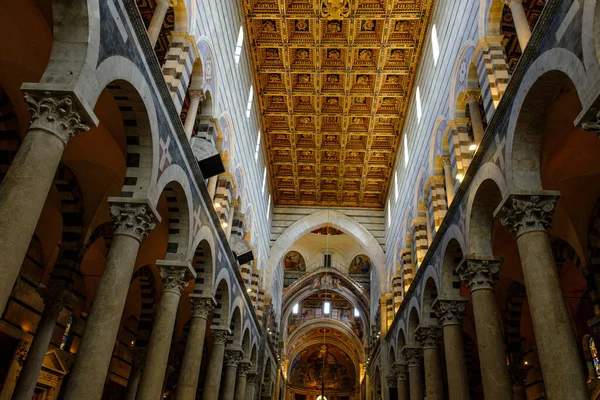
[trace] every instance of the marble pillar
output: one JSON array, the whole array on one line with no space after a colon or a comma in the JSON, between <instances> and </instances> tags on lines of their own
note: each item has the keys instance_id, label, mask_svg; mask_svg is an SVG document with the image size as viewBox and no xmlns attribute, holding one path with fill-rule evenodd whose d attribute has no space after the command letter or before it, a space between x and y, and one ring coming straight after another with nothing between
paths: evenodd
<instances>
[{"instance_id":1,"label":"marble pillar","mask_svg":"<svg viewBox=\"0 0 600 400\"><path fill-rule=\"evenodd\" d=\"M194 400L196 395L204 343L207 320L209 315L214 308L215 302L213 298L204 297L194 294L189 295L192 306L192 316L181 368L178 381L177 392L176 398L179 400Z\"/></svg>"},{"instance_id":2,"label":"marble pillar","mask_svg":"<svg viewBox=\"0 0 600 400\"><path fill-rule=\"evenodd\" d=\"M484 134L484 129L482 116L480 110L478 101L481 95L479 91L471 90L466 93L466 100L468 101L472 130L473 132L474 144L478 146L481 142L483 138Z\"/></svg>"},{"instance_id":3,"label":"marble pillar","mask_svg":"<svg viewBox=\"0 0 600 400\"><path fill-rule=\"evenodd\" d=\"M485 400L504 400L512 398L512 391L506 363L506 356L494 289L495 282L498 278L502 258L483 257L466 257L457 268L460 279L466 283L471 292L482 378Z\"/></svg>"},{"instance_id":4,"label":"marble pillar","mask_svg":"<svg viewBox=\"0 0 600 400\"><path fill-rule=\"evenodd\" d=\"M225 400L234 400L237 372L237 368L243 357L243 351L240 349L228 349L225 350L224 363L224 374L223 383L221 386L221 395L220 399Z\"/></svg>"},{"instance_id":5,"label":"marble pillar","mask_svg":"<svg viewBox=\"0 0 600 400\"><path fill-rule=\"evenodd\" d=\"M445 155L442 159L444 173L445 185L447 200L448 206L449 208L455 196L454 185L454 180L452 174L452 165L449 157Z\"/></svg>"},{"instance_id":6,"label":"marble pillar","mask_svg":"<svg viewBox=\"0 0 600 400\"><path fill-rule=\"evenodd\" d=\"M210 200L212 203L214 200L214 198L218 181L218 175L217 175L210 178L209 178L207 187ZM213 202L213 206L214 208L214 204Z\"/></svg>"},{"instance_id":7,"label":"marble pillar","mask_svg":"<svg viewBox=\"0 0 600 400\"><path fill-rule=\"evenodd\" d=\"M31 117L27 133L17 153L0 186L0 253L2 257L2 266L0 270L0 314L4 311L36 227L63 153L69 141L74 135L88 130L89 126L84 124L71 96L53 96L50 92L42 95L26 94L25 99L29 106Z\"/></svg>"},{"instance_id":8,"label":"marble pillar","mask_svg":"<svg viewBox=\"0 0 600 400\"><path fill-rule=\"evenodd\" d=\"M425 395L427 400L444 400L443 378L439 358L438 347L442 334L441 328L437 326L422 325L417 328L416 335L417 340L423 348L423 355L425 379Z\"/></svg>"},{"instance_id":9,"label":"marble pillar","mask_svg":"<svg viewBox=\"0 0 600 400\"><path fill-rule=\"evenodd\" d=\"M211 352L209 358L209 363L207 368L203 394L203 400L220 400L219 392L221 381L221 376L225 351L225 345L230 332L226 327L215 326L211 328L213 343Z\"/></svg>"},{"instance_id":10,"label":"marble pillar","mask_svg":"<svg viewBox=\"0 0 600 400\"><path fill-rule=\"evenodd\" d=\"M247 373L246 384L246 400L253 400L254 398L255 391L256 387L257 373L256 371L251 371Z\"/></svg>"},{"instance_id":11,"label":"marble pillar","mask_svg":"<svg viewBox=\"0 0 600 400\"><path fill-rule=\"evenodd\" d=\"M234 400L246 400L247 378L249 372L252 367L252 362L244 360L239 363L237 370L237 377L235 385L235 391Z\"/></svg>"},{"instance_id":12,"label":"marble pillar","mask_svg":"<svg viewBox=\"0 0 600 400\"><path fill-rule=\"evenodd\" d=\"M585 375L567 309L563 297L560 280L551 247L548 231L555 205L560 193L552 191L545 191L537 193L512 194L504 202L497 213L502 223L516 235L531 316L547 397L552 400L566 398L574 400L589 398Z\"/></svg>"},{"instance_id":13,"label":"marble pillar","mask_svg":"<svg viewBox=\"0 0 600 400\"><path fill-rule=\"evenodd\" d=\"M182 289L195 277L195 273L189 262L163 260L156 262L162 278L162 291L159 305L156 314L149 342L144 371L140 384L138 400L154 400L160 397L163 392L163 385L173 334L176 316Z\"/></svg>"},{"instance_id":14,"label":"marble pillar","mask_svg":"<svg viewBox=\"0 0 600 400\"><path fill-rule=\"evenodd\" d=\"M145 361L147 349L146 347L133 347L131 350L131 355L132 359L130 373L128 380L127 391L126 396L126 400L135 400L137 393Z\"/></svg>"},{"instance_id":15,"label":"marble pillar","mask_svg":"<svg viewBox=\"0 0 600 400\"><path fill-rule=\"evenodd\" d=\"M51 288L38 288L38 291L43 299L45 306L30 347L13 394L12 399L19 400L31 400L35 389L45 356L51 340L58 317L62 309L67 307L70 304L75 304L76 299L71 293L66 290L60 289L55 290Z\"/></svg>"},{"instance_id":16,"label":"marble pillar","mask_svg":"<svg viewBox=\"0 0 600 400\"><path fill-rule=\"evenodd\" d=\"M163 24L165 18L169 7L169 0L157 0L155 10L148 28L148 36L152 47L154 47L160 34Z\"/></svg>"},{"instance_id":17,"label":"marble pillar","mask_svg":"<svg viewBox=\"0 0 600 400\"><path fill-rule=\"evenodd\" d=\"M225 233L227 240L229 240L231 236L233 220L235 212L235 208L237 207L237 201L233 200L232 199L229 206L229 210L227 220L227 224L225 228Z\"/></svg>"},{"instance_id":18,"label":"marble pillar","mask_svg":"<svg viewBox=\"0 0 600 400\"><path fill-rule=\"evenodd\" d=\"M191 140L196 119L200 103L203 99L203 94L201 90L189 90L188 92L190 99L190 107L189 105L184 125L184 130L188 140Z\"/></svg>"},{"instance_id":19,"label":"marble pillar","mask_svg":"<svg viewBox=\"0 0 600 400\"><path fill-rule=\"evenodd\" d=\"M397 384L398 400L410 400L409 384L409 380L407 364L403 363L394 363L393 370L396 376Z\"/></svg>"},{"instance_id":20,"label":"marble pillar","mask_svg":"<svg viewBox=\"0 0 600 400\"><path fill-rule=\"evenodd\" d=\"M113 239L86 326L85 332L78 351L65 394L64 400L97 400L101 398L116 338L120 324L132 274L140 245L144 237L153 229L160 218L154 209L146 202L137 200L109 198L111 215L114 223L114 234Z\"/></svg>"},{"instance_id":21,"label":"marble pillar","mask_svg":"<svg viewBox=\"0 0 600 400\"><path fill-rule=\"evenodd\" d=\"M525 12L522 4L522 0L505 0L505 3L509 6L517 35L519 44L522 51L522 53L525 49L531 36L531 29Z\"/></svg>"},{"instance_id":22,"label":"marble pillar","mask_svg":"<svg viewBox=\"0 0 600 400\"><path fill-rule=\"evenodd\" d=\"M415 346L405 346L402 351L402 356L407 361L409 380L409 396L410 400L424 400L422 364L423 358L423 351L421 347Z\"/></svg>"},{"instance_id":23,"label":"marble pillar","mask_svg":"<svg viewBox=\"0 0 600 400\"><path fill-rule=\"evenodd\" d=\"M462 323L462 317L465 311L468 299L460 298L448 298L438 297L431 307L435 310L438 322L442 324L447 376L449 396L449 400L470 400L470 395L469 384L464 349Z\"/></svg>"}]
</instances>

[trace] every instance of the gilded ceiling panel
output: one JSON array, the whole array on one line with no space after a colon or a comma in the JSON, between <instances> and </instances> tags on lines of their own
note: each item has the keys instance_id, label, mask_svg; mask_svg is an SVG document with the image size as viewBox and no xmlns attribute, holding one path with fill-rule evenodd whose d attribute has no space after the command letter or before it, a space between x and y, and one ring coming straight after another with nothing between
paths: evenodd
<instances>
[{"instance_id":1,"label":"gilded ceiling panel","mask_svg":"<svg viewBox=\"0 0 600 400\"><path fill-rule=\"evenodd\" d=\"M244 0L244 14L249 36L260 109L276 205L383 208L390 178L400 140L400 136L434 0Z\"/></svg>"}]
</instances>

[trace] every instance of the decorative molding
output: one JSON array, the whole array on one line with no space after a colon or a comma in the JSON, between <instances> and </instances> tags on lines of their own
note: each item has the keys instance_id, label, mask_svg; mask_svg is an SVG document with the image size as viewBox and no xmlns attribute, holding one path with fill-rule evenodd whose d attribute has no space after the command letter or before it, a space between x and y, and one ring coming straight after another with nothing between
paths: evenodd
<instances>
[{"instance_id":1,"label":"decorative molding","mask_svg":"<svg viewBox=\"0 0 600 400\"><path fill-rule=\"evenodd\" d=\"M555 207L556 202L560 196L559 191L541 191L537 193L519 193L508 196L496 213L502 224L508 228L511 232L516 233L517 238L526 233L537 231L546 231L551 225L552 217Z\"/></svg>"}]
</instances>

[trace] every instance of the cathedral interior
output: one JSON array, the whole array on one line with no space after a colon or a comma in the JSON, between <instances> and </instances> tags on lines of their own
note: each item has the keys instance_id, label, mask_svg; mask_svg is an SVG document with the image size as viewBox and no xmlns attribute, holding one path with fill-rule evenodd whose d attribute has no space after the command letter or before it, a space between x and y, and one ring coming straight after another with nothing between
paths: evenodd
<instances>
[{"instance_id":1,"label":"cathedral interior","mask_svg":"<svg viewBox=\"0 0 600 400\"><path fill-rule=\"evenodd\" d=\"M600 0L0 0L0 400L539 400L600 400L600 240Z\"/></svg>"}]
</instances>

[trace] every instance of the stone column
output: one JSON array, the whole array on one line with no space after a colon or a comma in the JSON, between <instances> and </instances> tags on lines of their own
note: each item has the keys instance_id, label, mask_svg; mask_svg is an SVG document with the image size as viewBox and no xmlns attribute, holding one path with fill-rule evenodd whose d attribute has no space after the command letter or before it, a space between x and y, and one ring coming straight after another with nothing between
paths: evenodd
<instances>
[{"instance_id":1,"label":"stone column","mask_svg":"<svg viewBox=\"0 0 600 400\"><path fill-rule=\"evenodd\" d=\"M251 371L247 373L246 384L246 397L244 397L248 400L253 400L256 386L257 372L258 371Z\"/></svg>"},{"instance_id":2,"label":"stone column","mask_svg":"<svg viewBox=\"0 0 600 400\"><path fill-rule=\"evenodd\" d=\"M214 308L214 299L193 294L189 295L192 306L192 316L190 324L189 332L178 381L177 392L176 398L179 400L194 400L196 395L204 343L207 320L208 316Z\"/></svg>"},{"instance_id":3,"label":"stone column","mask_svg":"<svg viewBox=\"0 0 600 400\"><path fill-rule=\"evenodd\" d=\"M153 325L148 347L148 351L139 390L138 400L154 400L160 398L163 391L163 385L173 333L177 311L182 290L196 275L189 262L164 260L156 262L162 278L162 291L159 305Z\"/></svg>"},{"instance_id":4,"label":"stone column","mask_svg":"<svg viewBox=\"0 0 600 400\"><path fill-rule=\"evenodd\" d=\"M536 341L546 392L549 399L559 399L566 398L574 400L589 398L585 377L567 309L562 296L561 286L547 230L550 226L550 222L559 193L551 190L538 193L513 194L507 198L498 213L503 224L516 234L518 247Z\"/></svg>"},{"instance_id":5,"label":"stone column","mask_svg":"<svg viewBox=\"0 0 600 400\"><path fill-rule=\"evenodd\" d=\"M408 367L410 400L424 400L422 369L422 362L423 352L422 348L415 346L405 346L403 350L403 358L407 361Z\"/></svg>"},{"instance_id":6,"label":"stone column","mask_svg":"<svg viewBox=\"0 0 600 400\"><path fill-rule=\"evenodd\" d=\"M228 349L225 351L224 366L225 371L224 376L223 385L221 385L221 400L234 400L236 381L237 371L238 365L241 361L243 356L243 352L239 349Z\"/></svg>"},{"instance_id":7,"label":"stone column","mask_svg":"<svg viewBox=\"0 0 600 400\"><path fill-rule=\"evenodd\" d=\"M527 400L525 385L526 378L529 371L530 367L519 365L511 368L511 375L513 386L513 400Z\"/></svg>"},{"instance_id":8,"label":"stone column","mask_svg":"<svg viewBox=\"0 0 600 400\"><path fill-rule=\"evenodd\" d=\"M148 29L148 36L152 47L154 47L160 34L161 29L169 7L169 0L156 0L156 7L149 26Z\"/></svg>"},{"instance_id":9,"label":"stone column","mask_svg":"<svg viewBox=\"0 0 600 400\"><path fill-rule=\"evenodd\" d=\"M145 362L147 348L143 347L135 347L131 349L132 363L127 387L126 400L135 400L136 398L143 367Z\"/></svg>"},{"instance_id":10,"label":"stone column","mask_svg":"<svg viewBox=\"0 0 600 400\"><path fill-rule=\"evenodd\" d=\"M216 191L216 189L218 181L218 175L209 178L207 187L209 195L211 202L213 202ZM214 208L214 203L213 206Z\"/></svg>"},{"instance_id":11,"label":"stone column","mask_svg":"<svg viewBox=\"0 0 600 400\"><path fill-rule=\"evenodd\" d=\"M191 99L184 125L184 130L189 141L193 134L193 130L197 115L198 110L200 103L203 99L203 95L201 90L189 90L188 92Z\"/></svg>"},{"instance_id":12,"label":"stone column","mask_svg":"<svg viewBox=\"0 0 600 400\"><path fill-rule=\"evenodd\" d=\"M462 317L464 313L468 299L458 298L446 298L438 297L433 305L438 321L442 324L447 375L449 395L449 400L470 400L470 394L466 363L464 351L462 324Z\"/></svg>"},{"instance_id":13,"label":"stone column","mask_svg":"<svg viewBox=\"0 0 600 400\"><path fill-rule=\"evenodd\" d=\"M522 0L505 0L505 3L510 7L511 13L515 27L520 47L523 53L525 49L531 36L531 29L526 15L522 4Z\"/></svg>"},{"instance_id":14,"label":"stone column","mask_svg":"<svg viewBox=\"0 0 600 400\"><path fill-rule=\"evenodd\" d=\"M237 377L235 385L235 391L234 400L245 400L246 398L247 380L247 376L252 366L252 362L245 360L247 361L241 361L238 366L237 371Z\"/></svg>"},{"instance_id":15,"label":"stone column","mask_svg":"<svg viewBox=\"0 0 600 400\"><path fill-rule=\"evenodd\" d=\"M235 209L237 206L237 201L233 200L231 200L229 208L229 211L227 221L227 225L225 228L225 232L227 240L229 240L231 236L232 227L234 215L235 213Z\"/></svg>"},{"instance_id":16,"label":"stone column","mask_svg":"<svg viewBox=\"0 0 600 400\"><path fill-rule=\"evenodd\" d=\"M480 110L478 101L480 97L480 92L478 91L472 90L467 92L466 97L468 101L469 108L469 112L470 116L474 139L474 144L478 146L483 138L484 134L484 129L482 116Z\"/></svg>"},{"instance_id":17,"label":"stone column","mask_svg":"<svg viewBox=\"0 0 600 400\"><path fill-rule=\"evenodd\" d=\"M213 342L212 350L209 358L209 362L206 375L203 393L203 400L219 400L219 391L221 380L221 375L223 366L223 362L225 350L225 345L229 332L228 328L215 326L216 327L211 327Z\"/></svg>"},{"instance_id":18,"label":"stone column","mask_svg":"<svg viewBox=\"0 0 600 400\"><path fill-rule=\"evenodd\" d=\"M129 287L130 282L141 241L153 229L160 218L149 204L131 199L126 200L110 198L111 206L110 212L114 222L114 235L105 266L86 325L86 329L73 367L64 398L66 400L99 400L102 396L105 382Z\"/></svg>"},{"instance_id":19,"label":"stone column","mask_svg":"<svg viewBox=\"0 0 600 400\"><path fill-rule=\"evenodd\" d=\"M444 400L443 380L438 351L438 346L442 336L441 328L437 326L429 326L423 325L418 328L416 333L417 339L421 344L423 348L424 370L425 374L426 400Z\"/></svg>"},{"instance_id":20,"label":"stone column","mask_svg":"<svg viewBox=\"0 0 600 400\"><path fill-rule=\"evenodd\" d=\"M398 400L409 400L410 398L407 364L403 363L395 363L393 367L394 372L397 380L397 384Z\"/></svg>"},{"instance_id":21,"label":"stone column","mask_svg":"<svg viewBox=\"0 0 600 400\"><path fill-rule=\"evenodd\" d=\"M12 399L25 400L31 400L42 366L47 351L53 334L60 311L69 304L75 304L75 297L65 290L60 289L56 290L49 288L39 288L38 291L46 304L44 309L26 358L13 394Z\"/></svg>"},{"instance_id":22,"label":"stone column","mask_svg":"<svg viewBox=\"0 0 600 400\"><path fill-rule=\"evenodd\" d=\"M17 153L0 186L0 253L2 257L2 266L0 270L0 314L4 311L14 284L17 278L34 232L63 153L70 138L80 132L87 131L89 126L82 123L80 114L76 109L71 96L53 97L50 92L43 95L25 94L25 99L29 106L31 117L28 131Z\"/></svg>"},{"instance_id":23,"label":"stone column","mask_svg":"<svg viewBox=\"0 0 600 400\"><path fill-rule=\"evenodd\" d=\"M494 290L494 284L498 277L502 259L491 257L466 257L460 264L456 270L471 292L481 369L485 400L504 400L513 398L506 362L506 357Z\"/></svg>"},{"instance_id":24,"label":"stone column","mask_svg":"<svg viewBox=\"0 0 600 400\"><path fill-rule=\"evenodd\" d=\"M454 186L454 180L452 174L452 167L450 159L448 156L443 156L442 159L444 174L446 190L447 199L448 207L449 208L453 200L455 195Z\"/></svg>"}]
</instances>

